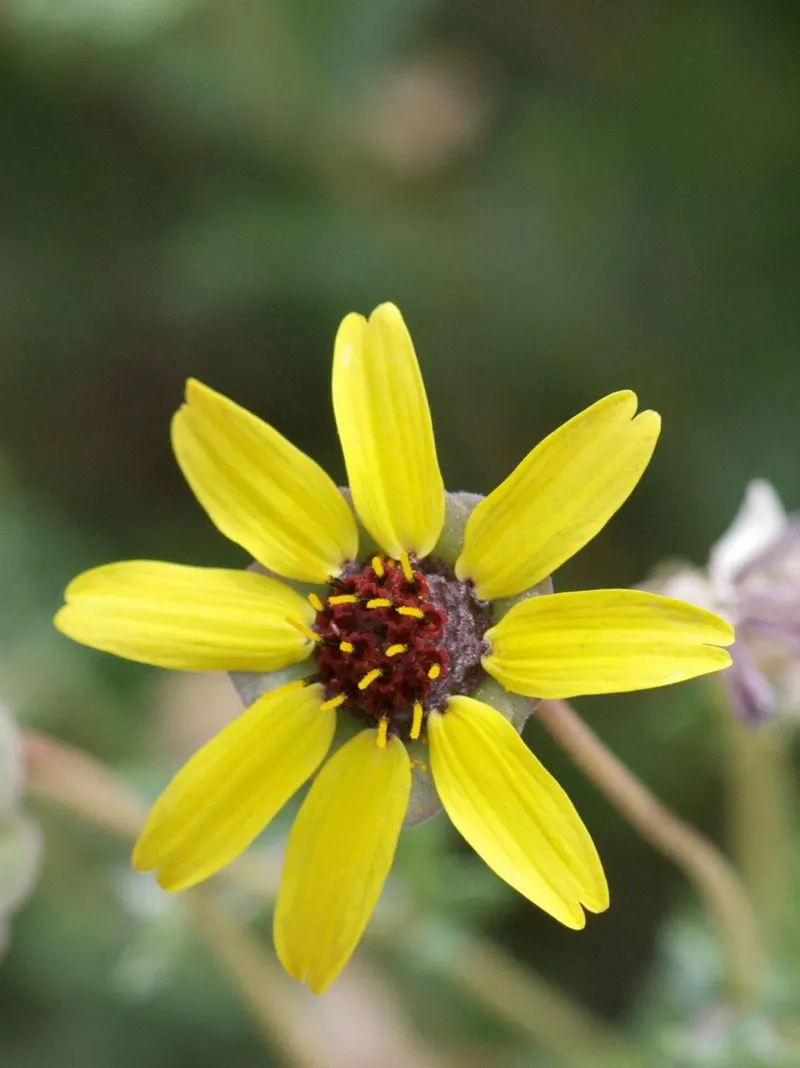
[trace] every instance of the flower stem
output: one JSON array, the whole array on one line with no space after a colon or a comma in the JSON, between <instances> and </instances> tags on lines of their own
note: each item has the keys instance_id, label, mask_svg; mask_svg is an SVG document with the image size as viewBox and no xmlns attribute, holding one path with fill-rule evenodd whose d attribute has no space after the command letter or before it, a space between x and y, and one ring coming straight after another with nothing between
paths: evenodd
<instances>
[{"instance_id":1,"label":"flower stem","mask_svg":"<svg viewBox=\"0 0 800 1068\"><path fill-rule=\"evenodd\" d=\"M669 810L604 744L566 701L548 700L540 702L536 717L550 734L618 810L650 844L679 866L695 886L715 926L727 957L730 997L741 1003L749 1002L758 994L764 967L764 956L755 915L743 886L733 867L713 844Z\"/></svg>"},{"instance_id":2,"label":"flower stem","mask_svg":"<svg viewBox=\"0 0 800 1068\"><path fill-rule=\"evenodd\" d=\"M788 748L790 738L788 724L778 717L756 728L737 720L725 706L723 723L727 755L727 792L728 826L732 854L753 904L767 945L774 949L785 924L791 884L790 870L792 857L791 830L792 809L791 792L791 770Z\"/></svg>"},{"instance_id":3,"label":"flower stem","mask_svg":"<svg viewBox=\"0 0 800 1068\"><path fill-rule=\"evenodd\" d=\"M379 1063L383 1068L401 1068L412 1063L417 1068L455 1068L455 1060L445 1060L443 1055L423 1046L379 974L353 963L322 1000L286 976L271 956L210 889L201 886L185 896L197 922L198 930L227 972L269 1045L280 1050L282 1060L293 1068L372 1068Z\"/></svg>"},{"instance_id":4,"label":"flower stem","mask_svg":"<svg viewBox=\"0 0 800 1068\"><path fill-rule=\"evenodd\" d=\"M492 942L469 936L451 962L446 974L461 990L470 994L535 1043L558 1055L569 1068L600 1068L606 1064L626 1068L640 1063L621 1035L534 973L511 958Z\"/></svg>"},{"instance_id":5,"label":"flower stem","mask_svg":"<svg viewBox=\"0 0 800 1068\"><path fill-rule=\"evenodd\" d=\"M41 734L28 730L22 734L23 758L26 769L26 788L41 798L67 809L77 816L109 832L127 839L135 839L142 829L147 813L147 808L119 777L103 764L81 750Z\"/></svg>"}]
</instances>

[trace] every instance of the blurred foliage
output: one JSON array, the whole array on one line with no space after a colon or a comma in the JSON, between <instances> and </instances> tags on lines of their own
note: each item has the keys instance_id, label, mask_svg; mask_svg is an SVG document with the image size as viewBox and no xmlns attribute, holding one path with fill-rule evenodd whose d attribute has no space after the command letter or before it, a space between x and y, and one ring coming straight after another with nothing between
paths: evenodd
<instances>
[{"instance_id":1,"label":"blurred foliage","mask_svg":"<svg viewBox=\"0 0 800 1068\"><path fill-rule=\"evenodd\" d=\"M708 545L729 522L749 477L770 477L790 507L797 506L800 166L799 10L781 0L644 4L494 0L7 0L0 14L0 134L5 152L0 178L0 398L0 693L25 721L85 747L153 793L192 737L191 714L171 707L160 675L69 645L49 628L62 588L77 569L116 558L149 557L236 565L242 562L197 509L170 456L167 423L191 374L249 405L342 478L329 404L329 355L339 318L391 298L403 309L421 356L449 488L487 492L545 432L608 390L629 386L665 416L663 442L642 486L608 531L558 577L560 587L634 584L665 554L705 559ZM14 942L0 970L0 1060L12 1068L148 1065L165 1068L273 1064L218 968L194 940L181 905L145 907L126 885L124 847L43 811L48 850L44 879L31 906L14 918ZM650 1064L788 1064L773 1032L798 1031L796 1002L753 1023L739 1051L714 1048L715 953L677 873L645 847L533 723L526 737L570 792L596 838L612 884L613 908L577 937L523 904L466 854L444 820L403 837L398 883L419 911L497 940L514 955L650 1044ZM686 685L673 691L582 702L581 709L614 750L679 812L714 833L721 833L723 744L704 689ZM543 1064L541 1053L448 986L415 943L371 950L425 1036L478 1054L477 1064ZM798 990L800 933L785 933L786 972Z\"/></svg>"}]
</instances>

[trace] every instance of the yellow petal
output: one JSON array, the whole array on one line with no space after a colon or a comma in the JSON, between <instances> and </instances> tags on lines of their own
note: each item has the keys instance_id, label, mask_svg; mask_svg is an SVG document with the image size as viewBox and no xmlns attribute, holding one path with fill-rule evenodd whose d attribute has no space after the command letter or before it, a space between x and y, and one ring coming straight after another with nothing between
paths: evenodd
<instances>
[{"instance_id":1,"label":"yellow petal","mask_svg":"<svg viewBox=\"0 0 800 1068\"><path fill-rule=\"evenodd\" d=\"M211 670L272 671L306 659L314 645L289 620L309 626L315 614L307 601L282 582L253 572L205 568L150 561L131 561L99 567L82 574L66 588L66 604L55 617L55 626L67 636L86 645L136 661L174 669Z\"/></svg>"},{"instance_id":2,"label":"yellow petal","mask_svg":"<svg viewBox=\"0 0 800 1068\"><path fill-rule=\"evenodd\" d=\"M409 334L398 308L389 303L377 307L368 321L354 313L344 318L336 338L333 371L333 401L337 426L342 445L354 506L365 528L390 556L399 557L404 550L422 556L428 554L437 540L444 521L444 488L437 457L430 413L422 378Z\"/></svg>"},{"instance_id":3,"label":"yellow petal","mask_svg":"<svg viewBox=\"0 0 800 1068\"><path fill-rule=\"evenodd\" d=\"M319 709L325 695L319 683L307 687L292 682L259 698L254 704L203 747L184 766L156 802L133 854L133 866L140 871L157 870L157 879L162 888L171 892L185 889L213 875L245 850L300 786L313 774L328 752L335 730L335 712Z\"/></svg>"},{"instance_id":4,"label":"yellow petal","mask_svg":"<svg viewBox=\"0 0 800 1068\"><path fill-rule=\"evenodd\" d=\"M455 826L491 869L523 895L565 925L578 930L586 924L582 906L596 913L608 908L608 887L594 844L567 795L526 746L513 727L500 713L485 703L466 697L451 697L444 712L431 713L427 722L433 778L445 809Z\"/></svg>"},{"instance_id":5,"label":"yellow petal","mask_svg":"<svg viewBox=\"0 0 800 1068\"><path fill-rule=\"evenodd\" d=\"M344 562L355 557L359 543L354 517L333 480L312 460L270 426L225 397L194 380L188 380L185 403L173 418L172 439L176 458L194 494L218 529L268 568L288 578L317 583L339 573Z\"/></svg>"},{"instance_id":6,"label":"yellow petal","mask_svg":"<svg viewBox=\"0 0 800 1068\"><path fill-rule=\"evenodd\" d=\"M287 972L299 981L305 981L315 993L322 993L347 963L361 937L390 870L409 797L411 782L410 762L403 743L391 736L385 749L377 747L375 730L363 730L337 751L321 770L300 810L289 839L274 921L274 935L277 954Z\"/></svg>"},{"instance_id":7,"label":"yellow petal","mask_svg":"<svg viewBox=\"0 0 800 1068\"><path fill-rule=\"evenodd\" d=\"M492 599L516 595L539 583L595 536L634 490L652 455L660 429L660 416L647 410L634 419L638 399L631 391L623 391L608 395L566 423L538 444L499 487L477 506L467 523L463 551L455 567L458 578L474 580L478 597Z\"/></svg>"},{"instance_id":8,"label":"yellow petal","mask_svg":"<svg viewBox=\"0 0 800 1068\"><path fill-rule=\"evenodd\" d=\"M670 684L726 668L731 662L729 654L721 647L733 643L733 628L720 617L685 602L637 590L596 590L533 597L517 604L485 635L492 651L482 659L484 669L507 689L524 695L552 698L631 691Z\"/></svg>"}]
</instances>

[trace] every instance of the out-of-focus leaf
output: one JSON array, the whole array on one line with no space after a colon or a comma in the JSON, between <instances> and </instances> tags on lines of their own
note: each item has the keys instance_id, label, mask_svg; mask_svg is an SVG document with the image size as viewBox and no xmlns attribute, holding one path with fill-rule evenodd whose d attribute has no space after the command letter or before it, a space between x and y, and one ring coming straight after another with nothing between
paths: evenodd
<instances>
[{"instance_id":1,"label":"out-of-focus leaf","mask_svg":"<svg viewBox=\"0 0 800 1068\"><path fill-rule=\"evenodd\" d=\"M38 824L26 814L15 814L0 819L0 917L9 915L29 896L35 885L40 870L43 853L42 837Z\"/></svg>"},{"instance_id":2,"label":"out-of-focus leaf","mask_svg":"<svg viewBox=\"0 0 800 1068\"><path fill-rule=\"evenodd\" d=\"M0 815L10 811L16 803L22 791L23 777L23 769L19 734L5 707L0 702Z\"/></svg>"},{"instance_id":3,"label":"out-of-focus leaf","mask_svg":"<svg viewBox=\"0 0 800 1068\"><path fill-rule=\"evenodd\" d=\"M194 4L196 0L10 0L6 7L6 18L10 20L12 30L24 35L28 46L34 45L36 41L60 43L62 47L73 40L84 40L109 45L139 42L158 32Z\"/></svg>"}]
</instances>

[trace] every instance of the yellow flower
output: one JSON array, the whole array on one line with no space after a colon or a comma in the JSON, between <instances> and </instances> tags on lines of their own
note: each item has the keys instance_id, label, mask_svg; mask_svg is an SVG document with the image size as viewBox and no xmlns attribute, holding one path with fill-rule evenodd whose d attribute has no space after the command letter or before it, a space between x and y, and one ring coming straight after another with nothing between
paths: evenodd
<instances>
[{"instance_id":1,"label":"yellow flower","mask_svg":"<svg viewBox=\"0 0 800 1068\"><path fill-rule=\"evenodd\" d=\"M359 553L358 527L345 497L320 467L258 418L194 380L171 426L174 452L192 490L216 526L271 572L318 588L307 595L267 574L149 562L117 563L86 572L70 585L55 625L76 641L134 660L173 668L268 672L311 658L309 677L267 692L188 761L157 801L132 859L170 892L189 887L217 872L245 849L302 784L317 773L290 834L275 915L275 946L286 971L320 993L338 975L360 939L391 866L412 785L411 740L427 741L434 785L454 825L496 873L557 920L575 929L609 904L606 880L593 843L569 799L498 710L470 696L487 673L508 691L552 699L661 686L727 667L732 630L721 618L679 601L631 589L549 594L519 598L505 614L490 601L518 597L540 583L595 535L631 493L652 455L661 422L655 412L636 413L636 396L627 390L607 396L552 433L471 513L454 568L432 553L444 527L445 499L426 394L409 334L397 308L384 303L368 318L348 314L336 335L332 398L356 514L378 548ZM327 759L339 714L362 727Z\"/></svg>"}]
</instances>

